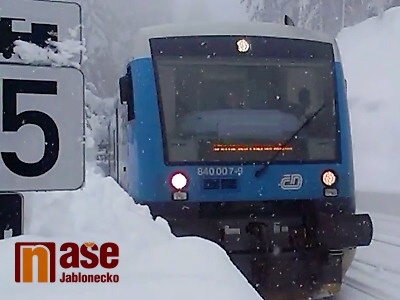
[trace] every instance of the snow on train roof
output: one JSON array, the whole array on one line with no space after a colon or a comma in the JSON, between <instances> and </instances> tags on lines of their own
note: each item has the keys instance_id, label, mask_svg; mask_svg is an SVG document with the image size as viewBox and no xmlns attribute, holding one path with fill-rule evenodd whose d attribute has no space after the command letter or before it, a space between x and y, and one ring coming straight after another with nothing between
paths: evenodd
<instances>
[{"instance_id":1,"label":"snow on train roof","mask_svg":"<svg viewBox=\"0 0 400 300\"><path fill-rule=\"evenodd\" d=\"M135 58L146 57L150 57L150 53L149 39L160 37L168 37L214 35L226 35L259 36L279 37L310 40L324 42L333 44L334 50L335 60L340 62L340 56L336 41L334 37L325 34L321 32L313 31L291 26L270 23L252 22L246 23L200 23L178 24L170 24L141 28L135 38L135 45L133 55Z\"/></svg>"}]
</instances>

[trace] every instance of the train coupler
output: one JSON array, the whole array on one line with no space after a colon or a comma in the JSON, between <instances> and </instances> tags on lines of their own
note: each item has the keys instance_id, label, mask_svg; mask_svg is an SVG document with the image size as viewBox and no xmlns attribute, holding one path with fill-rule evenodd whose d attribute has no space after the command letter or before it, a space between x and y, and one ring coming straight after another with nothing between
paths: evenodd
<instances>
[{"instance_id":1,"label":"train coupler","mask_svg":"<svg viewBox=\"0 0 400 300\"><path fill-rule=\"evenodd\" d=\"M324 293L328 295L336 293L342 282L342 271L343 251L321 247L314 243L315 237L310 239L306 224L288 218L280 221L272 220L252 220L248 222L233 221L225 222L221 234L220 245L226 249L232 261L260 294L266 299L305 299Z\"/></svg>"},{"instance_id":2,"label":"train coupler","mask_svg":"<svg viewBox=\"0 0 400 300\"><path fill-rule=\"evenodd\" d=\"M230 253L231 259L238 268L264 299L271 299L275 300L286 299L302 299L319 298L319 294L329 296L337 293L341 286L342 282L342 263L343 253L336 253L322 254L314 250L306 252L289 252L258 254Z\"/></svg>"},{"instance_id":3,"label":"train coupler","mask_svg":"<svg viewBox=\"0 0 400 300\"><path fill-rule=\"evenodd\" d=\"M370 245L373 235L373 224L369 214L339 214L337 215L319 214L315 224L311 227L309 229L310 234L315 236L316 241L318 242L318 246L328 249L341 249L361 247Z\"/></svg>"}]
</instances>

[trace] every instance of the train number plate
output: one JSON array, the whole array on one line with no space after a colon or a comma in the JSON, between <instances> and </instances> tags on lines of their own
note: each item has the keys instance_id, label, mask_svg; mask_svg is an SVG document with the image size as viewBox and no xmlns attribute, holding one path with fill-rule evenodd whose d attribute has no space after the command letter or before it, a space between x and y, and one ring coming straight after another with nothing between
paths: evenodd
<instances>
[{"instance_id":1,"label":"train number plate","mask_svg":"<svg viewBox=\"0 0 400 300\"><path fill-rule=\"evenodd\" d=\"M197 169L197 174L200 176L225 176L234 175L239 176L243 174L243 168L241 167L219 167L213 168L215 167L201 167Z\"/></svg>"}]
</instances>

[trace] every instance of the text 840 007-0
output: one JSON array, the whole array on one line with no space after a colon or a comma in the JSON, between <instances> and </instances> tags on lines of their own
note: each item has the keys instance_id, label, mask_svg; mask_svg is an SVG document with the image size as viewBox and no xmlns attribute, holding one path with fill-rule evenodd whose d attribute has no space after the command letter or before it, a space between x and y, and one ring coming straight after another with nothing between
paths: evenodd
<instances>
[{"instance_id":1,"label":"text 840 007-0","mask_svg":"<svg viewBox=\"0 0 400 300\"><path fill-rule=\"evenodd\" d=\"M235 175L239 176L243 174L243 168L241 167L215 167L217 168L211 167L205 167L201 168L197 168L197 175L200 176L224 176Z\"/></svg>"}]
</instances>

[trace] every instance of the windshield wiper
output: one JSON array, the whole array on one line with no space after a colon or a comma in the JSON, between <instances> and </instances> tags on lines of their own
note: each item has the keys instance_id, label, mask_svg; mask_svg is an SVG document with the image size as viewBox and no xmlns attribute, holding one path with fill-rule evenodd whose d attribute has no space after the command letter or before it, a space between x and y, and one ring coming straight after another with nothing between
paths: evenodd
<instances>
[{"instance_id":1,"label":"windshield wiper","mask_svg":"<svg viewBox=\"0 0 400 300\"><path fill-rule=\"evenodd\" d=\"M306 120L290 137L282 144L280 149L276 151L269 161L265 163L262 167L255 172L255 177L259 177L264 173L266 172L270 164L275 161L278 156L289 143L307 126L323 109L326 105L325 101L318 110L317 110L308 118Z\"/></svg>"}]
</instances>

